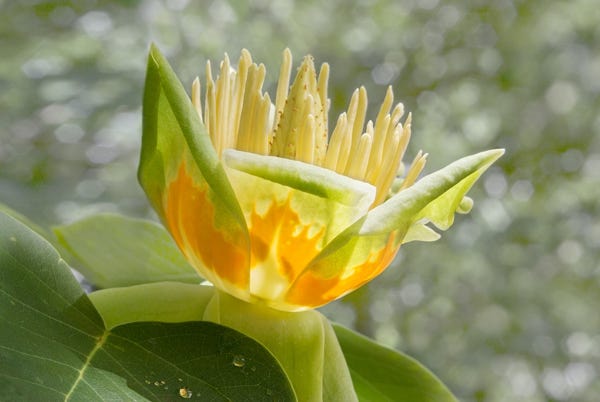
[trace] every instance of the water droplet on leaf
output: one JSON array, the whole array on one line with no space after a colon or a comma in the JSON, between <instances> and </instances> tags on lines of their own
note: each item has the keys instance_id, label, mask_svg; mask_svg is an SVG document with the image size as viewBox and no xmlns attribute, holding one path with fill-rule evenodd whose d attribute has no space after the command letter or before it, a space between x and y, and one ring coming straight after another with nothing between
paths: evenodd
<instances>
[{"instance_id":1,"label":"water droplet on leaf","mask_svg":"<svg viewBox=\"0 0 600 402\"><path fill-rule=\"evenodd\" d=\"M191 399L193 394L191 390L185 387L183 387L179 389L179 396L185 399Z\"/></svg>"},{"instance_id":2,"label":"water droplet on leaf","mask_svg":"<svg viewBox=\"0 0 600 402\"><path fill-rule=\"evenodd\" d=\"M246 363L246 358L241 355L235 355L233 359L233 365L237 367L243 367Z\"/></svg>"}]
</instances>

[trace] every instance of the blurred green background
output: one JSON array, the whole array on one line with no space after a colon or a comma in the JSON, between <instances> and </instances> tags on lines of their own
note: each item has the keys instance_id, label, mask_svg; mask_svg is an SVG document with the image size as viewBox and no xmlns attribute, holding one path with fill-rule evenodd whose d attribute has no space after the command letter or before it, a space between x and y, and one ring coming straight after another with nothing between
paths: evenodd
<instances>
[{"instance_id":1,"label":"blurred green background","mask_svg":"<svg viewBox=\"0 0 600 402\"><path fill-rule=\"evenodd\" d=\"M470 193L476 202L471 215L459 216L453 228L434 244L414 243L405 246L391 268L365 288L323 309L324 313L426 363L463 401L597 401L600 394L600 170L600 9L596 0L551 1L539 0L458 1L418 0L203 1L169 0L111 2L99 0L47 1L0 1L0 200L45 226L72 220L91 212L112 211L138 216L152 216L135 176L141 134L141 100L148 43L157 42L187 87L196 75L203 75L206 58L218 63L225 51L236 61L243 46L267 66L267 87L273 89L283 48L290 47L297 62L305 52L331 64L330 95L332 99L331 120L346 104L354 88L364 84L368 89L372 118L388 84L413 115L413 135L409 159L421 148L430 154L427 173L461 156L494 147L506 147L507 153Z\"/></svg>"}]
</instances>

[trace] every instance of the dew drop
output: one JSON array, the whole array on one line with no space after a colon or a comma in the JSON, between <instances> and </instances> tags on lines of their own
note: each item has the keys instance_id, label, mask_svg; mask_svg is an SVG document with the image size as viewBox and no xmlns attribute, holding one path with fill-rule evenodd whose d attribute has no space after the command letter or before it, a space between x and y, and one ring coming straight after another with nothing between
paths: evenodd
<instances>
[{"instance_id":1,"label":"dew drop","mask_svg":"<svg viewBox=\"0 0 600 402\"><path fill-rule=\"evenodd\" d=\"M179 395L181 398L188 399L192 398L193 394L191 390L185 387L183 387L179 389Z\"/></svg>"},{"instance_id":2,"label":"dew drop","mask_svg":"<svg viewBox=\"0 0 600 402\"><path fill-rule=\"evenodd\" d=\"M155 381L154 384L154 385L158 387L159 386L161 385L159 381Z\"/></svg>"},{"instance_id":3,"label":"dew drop","mask_svg":"<svg viewBox=\"0 0 600 402\"><path fill-rule=\"evenodd\" d=\"M235 355L233 359L233 365L237 367L244 367L246 363L246 360L244 356L240 355Z\"/></svg>"}]
</instances>

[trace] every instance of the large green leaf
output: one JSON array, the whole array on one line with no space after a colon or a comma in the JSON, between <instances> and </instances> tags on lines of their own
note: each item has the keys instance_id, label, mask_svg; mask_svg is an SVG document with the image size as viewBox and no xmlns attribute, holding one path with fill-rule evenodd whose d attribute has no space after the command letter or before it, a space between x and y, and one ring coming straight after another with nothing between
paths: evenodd
<instances>
[{"instance_id":1,"label":"large green leaf","mask_svg":"<svg viewBox=\"0 0 600 402\"><path fill-rule=\"evenodd\" d=\"M339 325L333 325L350 370L355 389L361 402L415 402L456 402L456 399L443 383L428 370L414 359L398 352L380 345L367 338Z\"/></svg>"},{"instance_id":2,"label":"large green leaf","mask_svg":"<svg viewBox=\"0 0 600 402\"><path fill-rule=\"evenodd\" d=\"M145 321L177 322L194 321L202 321L206 307L216 291L213 286L202 286L177 282L159 282L132 286L104 289L93 292L88 296L104 320L105 326L109 329L127 323Z\"/></svg>"},{"instance_id":3,"label":"large green leaf","mask_svg":"<svg viewBox=\"0 0 600 402\"><path fill-rule=\"evenodd\" d=\"M319 399L312 392L322 396L322 401L340 401L349 402L357 400L350 375L342 352L331 324L323 315L315 311L296 313L288 313L249 304L227 297L216 306L214 300L210 303L212 312L205 313L211 299L216 293L215 288L170 282L165 282L96 291L89 296L109 328L127 323L148 320L154 320L174 322L212 318L230 325L252 336L266 346L278 359L296 388L296 392L300 400L310 400ZM167 294L166 300L157 301L163 294ZM180 305L185 305L186 309L181 309ZM229 306L229 312L224 311Z\"/></svg>"},{"instance_id":4,"label":"large green leaf","mask_svg":"<svg viewBox=\"0 0 600 402\"><path fill-rule=\"evenodd\" d=\"M4 204L0 203L0 213L4 213L14 218L25 225L29 228L43 237L48 240L52 241L53 236L44 228L31 221L30 219L19 212Z\"/></svg>"},{"instance_id":5,"label":"large green leaf","mask_svg":"<svg viewBox=\"0 0 600 402\"><path fill-rule=\"evenodd\" d=\"M49 243L14 219L0 212L0 401L39 401L140 400L167 401L190 397L205 401L250 400L257 401L294 400L293 392L285 374L271 354L255 341L229 328L206 322L169 323L149 322L130 323L106 331L99 314L71 274L67 265Z\"/></svg>"},{"instance_id":6,"label":"large green leaf","mask_svg":"<svg viewBox=\"0 0 600 402\"><path fill-rule=\"evenodd\" d=\"M193 283L199 283L203 280L188 263L167 232L160 226L150 221L127 218L119 215L104 214L88 217L69 225L53 228L61 245L67 249L76 259L75 266L91 283L102 288L126 286L151 282L174 281Z\"/></svg>"}]
</instances>

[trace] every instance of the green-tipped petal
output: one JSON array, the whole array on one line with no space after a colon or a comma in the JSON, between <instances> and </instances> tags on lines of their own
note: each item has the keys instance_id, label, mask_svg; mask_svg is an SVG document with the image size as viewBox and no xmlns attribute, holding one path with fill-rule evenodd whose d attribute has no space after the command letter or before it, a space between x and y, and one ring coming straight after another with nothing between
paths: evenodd
<instances>
[{"instance_id":1,"label":"green-tipped petal","mask_svg":"<svg viewBox=\"0 0 600 402\"><path fill-rule=\"evenodd\" d=\"M249 174L317 196L333 200L338 203L361 209L368 210L375 197L373 186L365 182L353 179L330 170L295 160L269 156L264 156L230 149L224 152L223 157L227 166Z\"/></svg>"},{"instance_id":2,"label":"green-tipped petal","mask_svg":"<svg viewBox=\"0 0 600 402\"><path fill-rule=\"evenodd\" d=\"M303 224L321 226L324 230L321 246L325 245L341 232L367 213L375 198L375 187L367 183L344 176L324 168L289 159L254 154L230 149L224 152L223 159L238 200L250 226L250 214L254 212L264 213L273 202L280 203L290 199L293 209L299 216Z\"/></svg>"},{"instance_id":3,"label":"green-tipped petal","mask_svg":"<svg viewBox=\"0 0 600 402\"><path fill-rule=\"evenodd\" d=\"M402 191L383 204L370 211L363 222L358 222L343 232L326 247L311 263L291 287L287 297L289 303L322 305L355 289L379 275L391 262L402 243L414 240L435 240L437 235L425 226L425 222L432 222L439 228L446 229L452 224L454 214L466 193L481 174L497 159L503 154L503 150L492 150L463 158L432 174L425 177L406 190Z\"/></svg>"},{"instance_id":4,"label":"green-tipped petal","mask_svg":"<svg viewBox=\"0 0 600 402\"><path fill-rule=\"evenodd\" d=\"M226 150L223 155L224 164L247 221L251 240L251 293L258 298L268 300L272 307L284 310L295 310L301 306L289 305L284 300L285 293L297 276L316 255L335 237L366 214L375 197L375 188L369 184L349 178L319 167L292 160L231 150Z\"/></svg>"},{"instance_id":5,"label":"green-tipped petal","mask_svg":"<svg viewBox=\"0 0 600 402\"><path fill-rule=\"evenodd\" d=\"M140 182L153 206L190 262L209 280L219 286L229 289L234 294L245 293L248 284L249 242L243 215L227 177L208 136L188 96L166 60L156 47L152 46L149 54L144 97L142 150L138 174Z\"/></svg>"},{"instance_id":6,"label":"green-tipped petal","mask_svg":"<svg viewBox=\"0 0 600 402\"><path fill-rule=\"evenodd\" d=\"M503 154L505 150L497 149L479 153L462 158L439 170L422 178L409 188L400 192L390 199L370 212L361 230L361 234L386 233L395 230L403 230L414 223L424 219L431 222L440 229L445 230L451 226L454 220L454 216L467 192L486 169Z\"/></svg>"}]
</instances>

